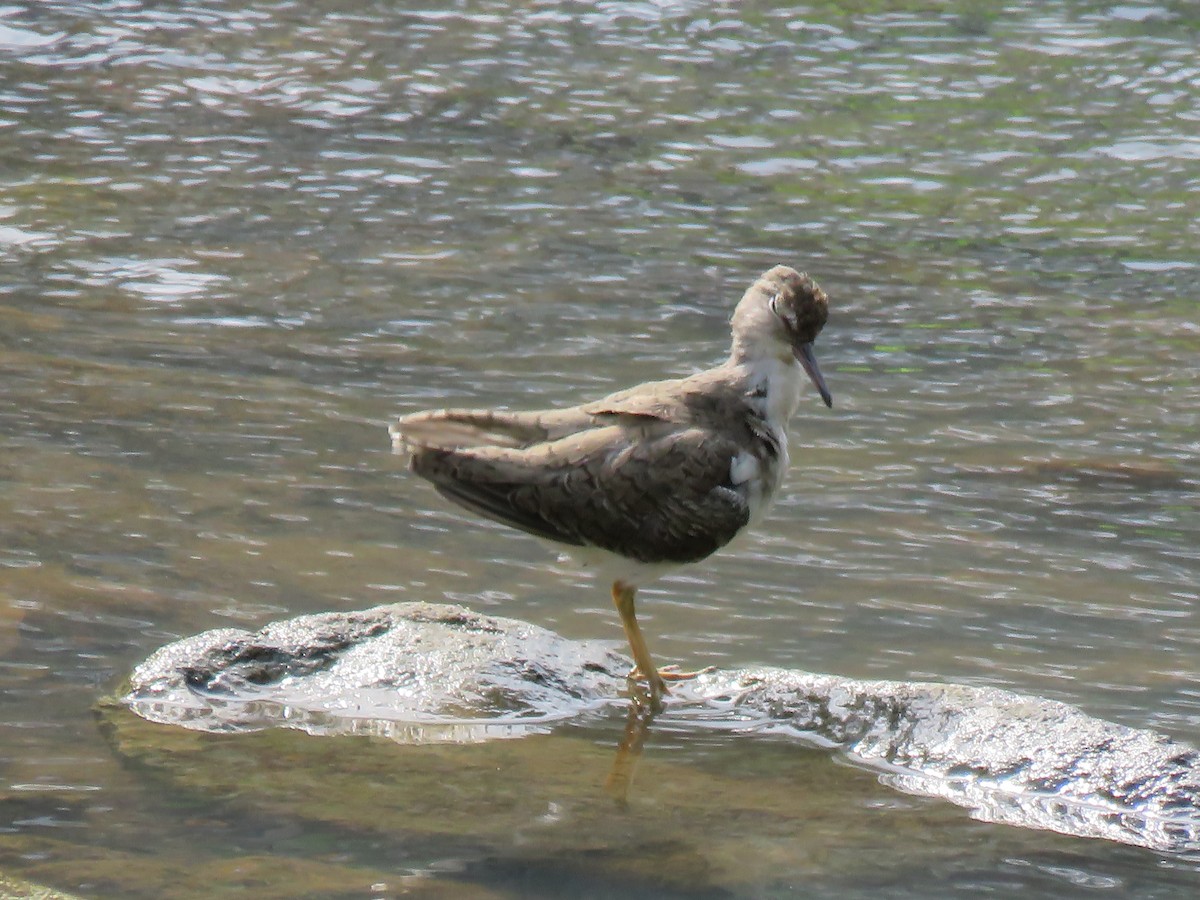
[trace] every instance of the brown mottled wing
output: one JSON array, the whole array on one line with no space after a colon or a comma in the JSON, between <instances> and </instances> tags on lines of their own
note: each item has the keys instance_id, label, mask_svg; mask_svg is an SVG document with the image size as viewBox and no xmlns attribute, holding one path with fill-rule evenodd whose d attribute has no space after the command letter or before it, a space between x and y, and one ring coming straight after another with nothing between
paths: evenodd
<instances>
[{"instance_id":1,"label":"brown mottled wing","mask_svg":"<svg viewBox=\"0 0 1200 900\"><path fill-rule=\"evenodd\" d=\"M595 546L644 562L692 562L706 557L725 544L748 522L749 512L744 494L730 482L730 466L740 449L736 443L706 429L657 426L638 430L613 424L527 449L491 448L455 450L425 448L414 453L411 466L445 496L485 516L562 544Z\"/></svg>"},{"instance_id":2,"label":"brown mottled wing","mask_svg":"<svg viewBox=\"0 0 1200 900\"><path fill-rule=\"evenodd\" d=\"M576 409L606 423L645 424L655 420L673 424L678 428L709 428L727 435L734 431L741 432L739 438L750 439L750 431L745 421L754 416L756 411L746 405L746 387L728 378L717 368L687 378L655 382L612 394L600 400L580 406Z\"/></svg>"},{"instance_id":3,"label":"brown mottled wing","mask_svg":"<svg viewBox=\"0 0 1200 900\"><path fill-rule=\"evenodd\" d=\"M686 379L677 379L644 384L611 394L604 398L583 405L577 408L587 414L607 419L628 418L645 420L652 419L683 424L690 421L689 409L683 395Z\"/></svg>"}]
</instances>

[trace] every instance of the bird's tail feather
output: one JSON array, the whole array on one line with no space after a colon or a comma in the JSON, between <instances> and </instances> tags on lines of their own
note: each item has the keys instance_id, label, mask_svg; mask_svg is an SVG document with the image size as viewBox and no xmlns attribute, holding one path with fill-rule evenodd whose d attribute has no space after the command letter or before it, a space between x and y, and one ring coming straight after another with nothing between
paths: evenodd
<instances>
[{"instance_id":1,"label":"bird's tail feather","mask_svg":"<svg viewBox=\"0 0 1200 900\"><path fill-rule=\"evenodd\" d=\"M398 452L411 452L419 448L453 449L468 447L491 446L516 448L540 437L527 426L514 420L519 414L480 410L443 409L416 413L402 418L389 427L394 449Z\"/></svg>"},{"instance_id":2,"label":"bird's tail feather","mask_svg":"<svg viewBox=\"0 0 1200 900\"><path fill-rule=\"evenodd\" d=\"M541 411L504 411L457 409L441 409L416 413L401 418L389 428L395 451L410 453L419 448L454 449L473 447L522 448L544 441L556 439L591 424L593 417L579 410Z\"/></svg>"}]
</instances>

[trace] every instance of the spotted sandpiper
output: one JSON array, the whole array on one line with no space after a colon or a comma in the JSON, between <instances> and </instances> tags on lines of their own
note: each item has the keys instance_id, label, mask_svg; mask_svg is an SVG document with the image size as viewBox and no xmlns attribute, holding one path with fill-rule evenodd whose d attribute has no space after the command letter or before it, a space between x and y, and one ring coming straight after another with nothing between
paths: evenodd
<instances>
[{"instance_id":1,"label":"spotted sandpiper","mask_svg":"<svg viewBox=\"0 0 1200 900\"><path fill-rule=\"evenodd\" d=\"M523 412L453 409L420 412L403 417L390 428L395 450L408 454L410 470L430 481L440 494L472 511L550 541L608 581L636 665L630 676L646 680L654 707L667 690L664 680L679 675L655 667L635 615L635 589L675 568L705 559L763 516L771 504L788 464L786 425L799 403L804 372L829 407L833 401L813 354L813 343L828 318L828 298L812 279L787 266L776 266L759 277L744 294L732 316L732 352L725 363L687 378L650 382L572 408Z\"/></svg>"}]
</instances>

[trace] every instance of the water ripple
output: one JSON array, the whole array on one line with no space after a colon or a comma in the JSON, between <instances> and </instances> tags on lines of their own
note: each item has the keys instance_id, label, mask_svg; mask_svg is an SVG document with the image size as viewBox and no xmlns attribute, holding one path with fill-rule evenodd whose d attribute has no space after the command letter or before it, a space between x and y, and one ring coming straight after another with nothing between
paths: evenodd
<instances>
[{"instance_id":1,"label":"water ripple","mask_svg":"<svg viewBox=\"0 0 1200 900\"><path fill-rule=\"evenodd\" d=\"M1060 695L1100 715L1186 733L1196 728L1200 594L1200 403L1195 236L1200 79L1193 22L1180 4L760 5L745 8L686 2L426 5L289 2L147 4L43 0L0 9L0 120L8 150L0 190L0 252L7 279L0 305L0 433L7 612L0 611L4 696L14 696L28 757L96 738L77 687L114 677L165 635L268 614L363 606L380 595L483 597L499 611L593 637L612 632L604 592L577 581L535 543L444 508L390 456L383 422L428 405L537 406L572 402L647 379L686 374L722 358L731 306L752 275L781 260L808 269L833 296L833 316L817 347L838 406L806 396L794 427L793 467L772 517L725 556L646 590L645 614L663 656L691 662L770 663L881 678L953 678ZM19 784L77 783L27 761Z\"/></svg>"}]
</instances>

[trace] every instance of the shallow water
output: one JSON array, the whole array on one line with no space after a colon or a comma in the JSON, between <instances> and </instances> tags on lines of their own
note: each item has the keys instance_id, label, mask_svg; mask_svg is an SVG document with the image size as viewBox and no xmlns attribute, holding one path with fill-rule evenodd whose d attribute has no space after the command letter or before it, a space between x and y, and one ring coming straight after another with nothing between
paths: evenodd
<instances>
[{"instance_id":1,"label":"shallow water","mask_svg":"<svg viewBox=\"0 0 1200 900\"><path fill-rule=\"evenodd\" d=\"M815 810L741 853L745 880L704 879L703 861L724 852L667 815L653 825L697 878L683 884L622 866L619 819L579 853L539 842L537 829L503 838L440 826L463 810L423 808L420 826L377 832L369 804L343 784L320 811L266 801L261 771L239 783L197 784L132 758L91 712L137 662L170 638L214 627L406 599L452 600L582 637L621 637L605 591L559 565L539 543L450 509L388 452L386 420L431 405L549 406L713 364L726 351L728 311L751 278L777 261L809 270L832 296L835 313L817 345L836 408L808 396L793 426L792 470L773 514L736 548L644 591L641 614L657 656L689 666L771 664L871 678L950 680L1015 688L1195 743L1200 725L1200 257L1200 20L1191 4L925 4L463 3L429 9L362 2L38 2L0 6L0 324L0 869L90 896L333 895L314 873L336 876L346 896L471 890L484 897L572 892L705 895L958 896L989 889L1038 897L1114 889L1143 896L1192 896L1200 880L1197 863L1101 843L1015 832L895 791L820 755L661 732L645 750L650 770L731 774ZM308 764L349 778L376 747L364 738L309 749ZM251 744L213 739L213 766L250 773ZM622 732L619 720L588 731L589 745L611 750ZM470 809L486 823L490 793L480 786ZM640 835L645 806L621 812Z\"/></svg>"}]
</instances>

